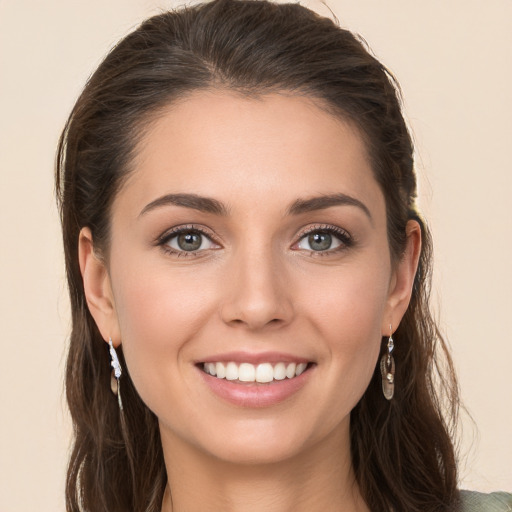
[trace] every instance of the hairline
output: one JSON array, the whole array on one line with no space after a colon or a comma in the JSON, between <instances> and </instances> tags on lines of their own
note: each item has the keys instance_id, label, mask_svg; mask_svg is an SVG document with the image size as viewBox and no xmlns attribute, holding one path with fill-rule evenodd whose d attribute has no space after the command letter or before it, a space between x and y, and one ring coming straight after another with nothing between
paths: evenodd
<instances>
[{"instance_id":1,"label":"hairline","mask_svg":"<svg viewBox=\"0 0 512 512\"><path fill-rule=\"evenodd\" d=\"M376 163L372 155L372 147L369 136L363 129L362 124L346 111L320 95L310 88L292 88L279 84L272 87L261 86L245 87L230 85L227 81L214 80L204 86L190 87L174 94L169 93L165 98L137 116L127 131L127 137L125 141L128 147L126 162L119 170L119 176L111 198L107 207L107 231L103 246L99 249L108 267L110 248L112 220L112 212L117 198L130 181L131 176L135 174L140 162L139 157L145 142L160 119L172 112L175 108L200 94L229 94L235 97L249 100L260 101L271 95L281 95L285 97L298 97L309 101L312 106L327 114L334 120L352 129L361 140L365 151L365 157L384 198L387 213L388 203L385 193L377 177ZM398 255L394 255L388 236L388 244L392 262L396 260ZM387 235L389 226L386 219L386 229Z\"/></svg>"}]
</instances>

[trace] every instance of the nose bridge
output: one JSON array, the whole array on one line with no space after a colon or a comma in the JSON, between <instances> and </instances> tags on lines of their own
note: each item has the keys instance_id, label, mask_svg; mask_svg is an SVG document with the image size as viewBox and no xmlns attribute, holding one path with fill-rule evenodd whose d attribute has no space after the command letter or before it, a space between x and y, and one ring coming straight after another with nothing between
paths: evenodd
<instances>
[{"instance_id":1,"label":"nose bridge","mask_svg":"<svg viewBox=\"0 0 512 512\"><path fill-rule=\"evenodd\" d=\"M270 324L285 324L291 319L292 309L286 285L286 279L285 262L270 240L259 240L254 237L246 243L241 243L234 251L229 265L231 285L227 287L228 293L223 308L222 315L225 322L233 324L243 324L252 329L258 329Z\"/></svg>"}]
</instances>

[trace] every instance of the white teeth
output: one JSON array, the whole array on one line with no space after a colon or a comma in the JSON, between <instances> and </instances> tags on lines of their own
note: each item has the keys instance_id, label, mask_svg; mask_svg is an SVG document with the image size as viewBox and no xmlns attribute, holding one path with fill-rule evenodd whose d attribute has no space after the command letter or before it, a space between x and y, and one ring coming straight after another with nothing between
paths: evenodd
<instances>
[{"instance_id":1,"label":"white teeth","mask_svg":"<svg viewBox=\"0 0 512 512\"><path fill-rule=\"evenodd\" d=\"M270 363L264 363L258 365L256 369L256 374L255 378L256 382L264 383L271 382L274 378L274 371Z\"/></svg>"},{"instance_id":2,"label":"white teeth","mask_svg":"<svg viewBox=\"0 0 512 512\"><path fill-rule=\"evenodd\" d=\"M243 363L239 365L238 372L239 374L238 379L243 382L253 382L255 381L256 371L254 365L247 363Z\"/></svg>"},{"instance_id":3,"label":"white teeth","mask_svg":"<svg viewBox=\"0 0 512 512\"><path fill-rule=\"evenodd\" d=\"M216 374L216 367L215 363L207 363L207 367L206 370L210 375L215 376Z\"/></svg>"},{"instance_id":4,"label":"white teeth","mask_svg":"<svg viewBox=\"0 0 512 512\"><path fill-rule=\"evenodd\" d=\"M229 380L237 380L238 378L238 366L233 362L229 362L226 367L226 379Z\"/></svg>"},{"instance_id":5,"label":"white teeth","mask_svg":"<svg viewBox=\"0 0 512 512\"><path fill-rule=\"evenodd\" d=\"M299 363L296 368L295 375L298 376L302 374L305 370L307 366L307 364L305 363Z\"/></svg>"},{"instance_id":6,"label":"white teeth","mask_svg":"<svg viewBox=\"0 0 512 512\"><path fill-rule=\"evenodd\" d=\"M286 367L284 363L277 363L275 367L274 368L274 379L277 380L284 380L286 377Z\"/></svg>"},{"instance_id":7,"label":"white teeth","mask_svg":"<svg viewBox=\"0 0 512 512\"><path fill-rule=\"evenodd\" d=\"M217 363L216 364L216 376L219 378L225 378L226 376L226 368L224 364L220 362L219 362Z\"/></svg>"},{"instance_id":8,"label":"white teeth","mask_svg":"<svg viewBox=\"0 0 512 512\"><path fill-rule=\"evenodd\" d=\"M292 378L295 376L296 368L296 364L294 363L289 363L286 368L286 377L288 378Z\"/></svg>"},{"instance_id":9,"label":"white teeth","mask_svg":"<svg viewBox=\"0 0 512 512\"><path fill-rule=\"evenodd\" d=\"M203 364L203 368L206 373L221 379L234 380L238 380L242 382L249 382L268 383L274 380L283 380L286 378L290 379L300 375L307 369L307 363L287 363L279 362L274 366L270 363L262 363L256 366L249 363L242 363L238 365L232 361L225 364L221 362L214 363L209 362Z\"/></svg>"}]
</instances>

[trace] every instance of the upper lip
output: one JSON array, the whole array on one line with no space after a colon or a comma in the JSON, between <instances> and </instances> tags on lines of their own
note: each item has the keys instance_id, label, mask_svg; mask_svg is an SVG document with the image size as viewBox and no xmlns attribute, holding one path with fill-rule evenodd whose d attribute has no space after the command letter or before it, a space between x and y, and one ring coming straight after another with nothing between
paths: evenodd
<instances>
[{"instance_id":1,"label":"upper lip","mask_svg":"<svg viewBox=\"0 0 512 512\"><path fill-rule=\"evenodd\" d=\"M236 352L229 352L212 355L198 361L195 363L224 362L247 363L256 365L262 363L277 363L281 362L288 363L308 363L312 361L310 359L286 353L278 352L267 352L255 353L238 351Z\"/></svg>"}]
</instances>

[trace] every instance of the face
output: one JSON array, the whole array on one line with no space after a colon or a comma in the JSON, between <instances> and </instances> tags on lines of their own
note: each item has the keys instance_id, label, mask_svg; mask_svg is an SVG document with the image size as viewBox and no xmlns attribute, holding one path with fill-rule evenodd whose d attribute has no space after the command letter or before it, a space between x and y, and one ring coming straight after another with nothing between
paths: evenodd
<instances>
[{"instance_id":1,"label":"face","mask_svg":"<svg viewBox=\"0 0 512 512\"><path fill-rule=\"evenodd\" d=\"M113 203L108 271L100 287L111 308L98 312L89 304L104 336L122 344L129 372L141 397L159 419L164 446L187 446L224 460L269 462L294 457L314 446L348 438L349 415L370 382L379 354L381 338L400 320L410 283L391 262L386 230L385 200L371 170L363 142L354 128L322 111L311 98L275 94L252 100L222 92L200 92L160 114L138 147L134 170Z\"/></svg>"}]
</instances>

